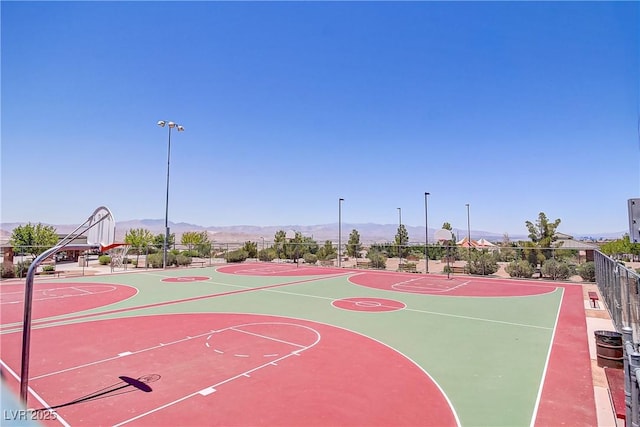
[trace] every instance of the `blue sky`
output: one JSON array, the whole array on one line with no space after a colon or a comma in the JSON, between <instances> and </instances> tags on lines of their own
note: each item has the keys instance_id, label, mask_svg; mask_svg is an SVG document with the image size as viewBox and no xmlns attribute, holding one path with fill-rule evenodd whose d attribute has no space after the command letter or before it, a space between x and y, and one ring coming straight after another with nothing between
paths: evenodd
<instances>
[{"instance_id":1,"label":"blue sky","mask_svg":"<svg viewBox=\"0 0 640 427\"><path fill-rule=\"evenodd\" d=\"M540 211L562 220L560 231L578 233L614 232L628 229L627 199L640 196L639 82L640 78L640 8L638 2L1 2L2 93L1 222L31 221L60 224L81 223L98 205L109 205L117 220L165 218L168 130L155 125L160 118L184 125L186 132L172 133L169 220L209 226L242 225L312 225L338 222L338 198L343 197L342 220L346 223L397 223L399 206L405 225L424 226L424 192L429 192L429 228L439 228L445 220L457 228L466 228L468 202L472 230L526 234L525 221L536 219Z\"/></svg>"}]
</instances>

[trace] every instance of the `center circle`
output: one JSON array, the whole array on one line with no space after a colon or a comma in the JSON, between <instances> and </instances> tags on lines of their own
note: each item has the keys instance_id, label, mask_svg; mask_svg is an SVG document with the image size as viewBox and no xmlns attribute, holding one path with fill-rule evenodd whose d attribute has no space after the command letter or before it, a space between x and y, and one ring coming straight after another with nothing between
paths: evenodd
<instances>
[{"instance_id":1,"label":"center circle","mask_svg":"<svg viewBox=\"0 0 640 427\"><path fill-rule=\"evenodd\" d=\"M403 302L395 300L378 298L362 297L356 297L352 298L346 298L332 301L332 305L337 308L354 311L373 312L386 312L404 309L406 306Z\"/></svg>"},{"instance_id":2,"label":"center circle","mask_svg":"<svg viewBox=\"0 0 640 427\"><path fill-rule=\"evenodd\" d=\"M188 282L205 281L210 279L210 277L204 276L183 276L181 277L175 277L162 279L163 282Z\"/></svg>"}]
</instances>

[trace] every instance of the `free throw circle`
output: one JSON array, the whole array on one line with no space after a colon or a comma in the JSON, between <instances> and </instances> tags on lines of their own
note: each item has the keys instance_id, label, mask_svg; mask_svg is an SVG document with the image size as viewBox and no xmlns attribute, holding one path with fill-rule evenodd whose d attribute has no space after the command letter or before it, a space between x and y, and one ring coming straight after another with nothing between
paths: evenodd
<instances>
[{"instance_id":1,"label":"free throw circle","mask_svg":"<svg viewBox=\"0 0 640 427\"><path fill-rule=\"evenodd\" d=\"M357 311L372 312L384 312L400 310L407 306L402 302L394 300L378 298L360 297L356 297L352 298L346 298L332 301L333 306L341 309Z\"/></svg>"}]
</instances>

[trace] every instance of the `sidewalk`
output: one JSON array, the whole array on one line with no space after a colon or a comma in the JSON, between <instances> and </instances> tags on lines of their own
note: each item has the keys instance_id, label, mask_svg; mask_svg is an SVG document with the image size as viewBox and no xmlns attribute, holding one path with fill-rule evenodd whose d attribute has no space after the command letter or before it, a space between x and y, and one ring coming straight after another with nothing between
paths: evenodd
<instances>
[{"instance_id":1,"label":"sidewalk","mask_svg":"<svg viewBox=\"0 0 640 427\"><path fill-rule=\"evenodd\" d=\"M607 381L605 376L604 369L598 366L597 361L597 351L594 332L599 330L612 331L616 330L602 299L597 302L597 308L593 308L587 294L591 290L599 293L595 284L584 284L583 289L588 342L591 361L593 383L597 414L598 427L624 427L625 423L624 420L616 419L612 405Z\"/></svg>"}]
</instances>

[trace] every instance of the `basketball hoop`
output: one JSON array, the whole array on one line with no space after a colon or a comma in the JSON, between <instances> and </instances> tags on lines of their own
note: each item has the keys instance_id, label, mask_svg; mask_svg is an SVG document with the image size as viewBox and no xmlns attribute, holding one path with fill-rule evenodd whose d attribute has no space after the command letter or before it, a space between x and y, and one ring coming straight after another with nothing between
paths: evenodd
<instances>
[{"instance_id":1,"label":"basketball hoop","mask_svg":"<svg viewBox=\"0 0 640 427\"><path fill-rule=\"evenodd\" d=\"M441 244L445 242L453 240L454 236L452 231L447 229L440 229L435 232L435 237ZM451 278L450 277L450 247L451 246L447 245L447 279Z\"/></svg>"}]
</instances>

